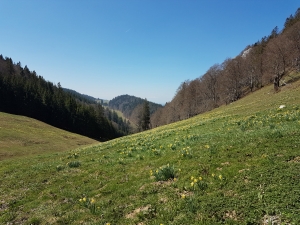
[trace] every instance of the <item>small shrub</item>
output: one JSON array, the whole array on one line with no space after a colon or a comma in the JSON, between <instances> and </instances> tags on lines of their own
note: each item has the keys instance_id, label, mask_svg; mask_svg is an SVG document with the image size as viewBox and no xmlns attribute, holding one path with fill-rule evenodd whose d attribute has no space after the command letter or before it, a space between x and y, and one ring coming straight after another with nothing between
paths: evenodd
<instances>
[{"instance_id":1,"label":"small shrub","mask_svg":"<svg viewBox=\"0 0 300 225\"><path fill-rule=\"evenodd\" d=\"M175 169L174 166L170 166L169 164L162 166L153 173L152 174L158 182L159 181L165 181L170 179L174 179L176 175L175 173ZM153 171L150 171L150 175L151 173Z\"/></svg>"},{"instance_id":2,"label":"small shrub","mask_svg":"<svg viewBox=\"0 0 300 225\"><path fill-rule=\"evenodd\" d=\"M57 171L60 171L64 169L65 167L62 165L58 165L56 168Z\"/></svg>"},{"instance_id":3,"label":"small shrub","mask_svg":"<svg viewBox=\"0 0 300 225\"><path fill-rule=\"evenodd\" d=\"M176 150L176 144L169 144L168 147L172 150Z\"/></svg>"},{"instance_id":4,"label":"small shrub","mask_svg":"<svg viewBox=\"0 0 300 225\"><path fill-rule=\"evenodd\" d=\"M283 135L280 129L274 129L266 135L268 136L266 137L271 138L282 138L283 136Z\"/></svg>"},{"instance_id":5,"label":"small shrub","mask_svg":"<svg viewBox=\"0 0 300 225\"><path fill-rule=\"evenodd\" d=\"M79 198L80 203L91 211L92 214L95 214L96 212L96 200L93 198L89 198L89 199L85 197L84 197L80 199Z\"/></svg>"},{"instance_id":6,"label":"small shrub","mask_svg":"<svg viewBox=\"0 0 300 225\"><path fill-rule=\"evenodd\" d=\"M160 149L155 149L157 148L153 149L152 150L152 154L154 154L156 156L161 156L162 154Z\"/></svg>"},{"instance_id":7,"label":"small shrub","mask_svg":"<svg viewBox=\"0 0 300 225\"><path fill-rule=\"evenodd\" d=\"M270 129L274 129L275 128L275 124L271 124L269 125Z\"/></svg>"},{"instance_id":8,"label":"small shrub","mask_svg":"<svg viewBox=\"0 0 300 225\"><path fill-rule=\"evenodd\" d=\"M66 158L70 159L73 158L77 159L79 156L79 154L77 153L73 153Z\"/></svg>"},{"instance_id":9,"label":"small shrub","mask_svg":"<svg viewBox=\"0 0 300 225\"><path fill-rule=\"evenodd\" d=\"M199 208L199 204L197 200L194 196L190 196L189 198L185 198L185 202L186 204L185 209L190 212L195 213L196 213Z\"/></svg>"},{"instance_id":10,"label":"small shrub","mask_svg":"<svg viewBox=\"0 0 300 225\"><path fill-rule=\"evenodd\" d=\"M119 164L124 165L125 165L125 162L123 158L119 158L118 161Z\"/></svg>"},{"instance_id":11,"label":"small shrub","mask_svg":"<svg viewBox=\"0 0 300 225\"><path fill-rule=\"evenodd\" d=\"M138 155L135 157L139 160L144 160L144 156L142 155Z\"/></svg>"},{"instance_id":12,"label":"small shrub","mask_svg":"<svg viewBox=\"0 0 300 225\"><path fill-rule=\"evenodd\" d=\"M207 182L202 179L204 178L200 177L196 178L192 176L191 179L191 188L195 191L200 191L204 192L208 187Z\"/></svg>"},{"instance_id":13,"label":"small shrub","mask_svg":"<svg viewBox=\"0 0 300 225\"><path fill-rule=\"evenodd\" d=\"M33 218L29 220L26 224L31 225L37 225L42 224L42 220L38 218Z\"/></svg>"},{"instance_id":14,"label":"small shrub","mask_svg":"<svg viewBox=\"0 0 300 225\"><path fill-rule=\"evenodd\" d=\"M133 155L132 150L131 152L130 150L125 153L128 157L133 157Z\"/></svg>"},{"instance_id":15,"label":"small shrub","mask_svg":"<svg viewBox=\"0 0 300 225\"><path fill-rule=\"evenodd\" d=\"M78 161L71 161L73 162L68 162L67 165L71 168L75 168L80 166L82 164Z\"/></svg>"},{"instance_id":16,"label":"small shrub","mask_svg":"<svg viewBox=\"0 0 300 225\"><path fill-rule=\"evenodd\" d=\"M186 158L192 158L192 152L190 147L185 147L187 148L183 148L181 152L181 155Z\"/></svg>"}]
</instances>

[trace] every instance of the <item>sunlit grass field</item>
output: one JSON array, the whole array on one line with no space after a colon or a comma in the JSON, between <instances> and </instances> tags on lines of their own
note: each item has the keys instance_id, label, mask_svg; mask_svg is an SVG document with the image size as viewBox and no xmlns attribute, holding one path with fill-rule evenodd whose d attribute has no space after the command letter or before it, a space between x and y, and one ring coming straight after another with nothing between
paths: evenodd
<instances>
[{"instance_id":1,"label":"sunlit grass field","mask_svg":"<svg viewBox=\"0 0 300 225\"><path fill-rule=\"evenodd\" d=\"M82 147L69 151L36 155L31 157L4 160L0 162L0 224L138 224L142 225L151 224L300 224L300 81L282 87L280 92L274 93L270 85L236 102L190 119L129 136L88 147Z\"/></svg>"},{"instance_id":2,"label":"sunlit grass field","mask_svg":"<svg viewBox=\"0 0 300 225\"><path fill-rule=\"evenodd\" d=\"M9 114L0 112L0 161L6 159L27 156L37 155L52 152L56 152L74 149L80 146L85 146L91 144L99 143L92 139L79 135L62 130L49 125L34 119L23 116Z\"/></svg>"}]
</instances>

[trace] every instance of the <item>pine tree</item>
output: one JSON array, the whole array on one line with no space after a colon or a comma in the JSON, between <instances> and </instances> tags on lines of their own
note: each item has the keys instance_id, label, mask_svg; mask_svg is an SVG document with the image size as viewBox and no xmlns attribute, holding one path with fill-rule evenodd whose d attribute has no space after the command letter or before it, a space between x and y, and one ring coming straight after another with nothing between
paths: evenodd
<instances>
[{"instance_id":1,"label":"pine tree","mask_svg":"<svg viewBox=\"0 0 300 225\"><path fill-rule=\"evenodd\" d=\"M144 131L150 129L150 111L149 102L145 99L141 113L140 120L140 127L142 131Z\"/></svg>"}]
</instances>

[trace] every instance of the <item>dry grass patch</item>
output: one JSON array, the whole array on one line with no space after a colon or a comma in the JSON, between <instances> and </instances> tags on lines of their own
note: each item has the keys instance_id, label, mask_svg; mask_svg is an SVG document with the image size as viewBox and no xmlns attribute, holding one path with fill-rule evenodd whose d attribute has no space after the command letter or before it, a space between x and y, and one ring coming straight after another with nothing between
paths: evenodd
<instances>
[{"instance_id":1,"label":"dry grass patch","mask_svg":"<svg viewBox=\"0 0 300 225\"><path fill-rule=\"evenodd\" d=\"M2 160L19 157L33 155L48 153L59 152L73 149L79 147L99 143L98 141L76 134L59 129L34 119L23 116L9 114L0 112L0 161Z\"/></svg>"},{"instance_id":2,"label":"dry grass patch","mask_svg":"<svg viewBox=\"0 0 300 225\"><path fill-rule=\"evenodd\" d=\"M151 207L151 205L146 205L148 206L140 207L136 209L132 212L126 215L125 218L130 219L134 219L138 217L136 216L140 213L147 212Z\"/></svg>"},{"instance_id":3,"label":"dry grass patch","mask_svg":"<svg viewBox=\"0 0 300 225\"><path fill-rule=\"evenodd\" d=\"M293 159L288 161L290 163L300 163L300 156L298 156L294 158Z\"/></svg>"}]
</instances>

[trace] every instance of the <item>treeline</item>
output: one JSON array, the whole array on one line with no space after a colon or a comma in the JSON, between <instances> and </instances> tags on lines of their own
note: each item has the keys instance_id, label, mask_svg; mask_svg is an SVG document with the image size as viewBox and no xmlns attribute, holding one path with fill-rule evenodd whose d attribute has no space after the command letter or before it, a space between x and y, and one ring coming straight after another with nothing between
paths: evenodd
<instances>
[{"instance_id":1,"label":"treeline","mask_svg":"<svg viewBox=\"0 0 300 225\"><path fill-rule=\"evenodd\" d=\"M203 75L195 80L183 82L179 87L172 101L167 103L163 108L157 110L151 117L151 121L152 127L160 126L188 118L207 111L211 110L224 104L228 104L241 98L249 93L261 88L265 85L272 83L274 84L274 90L277 91L281 85L285 85L284 77L291 72L300 70L300 7L295 14L286 19L283 30L279 31L277 27L274 28L269 36L263 38L256 43L247 47L241 54L234 58L228 58L221 64L215 64Z\"/></svg>"},{"instance_id":2,"label":"treeline","mask_svg":"<svg viewBox=\"0 0 300 225\"><path fill-rule=\"evenodd\" d=\"M107 140L128 134L128 122L114 116L110 121L108 118L112 112L107 111L99 104L90 102L76 97L71 93L64 91L60 84L55 85L42 77L37 75L35 71L30 71L26 65L23 69L20 62L15 65L11 58L6 57L5 60L0 54L0 111L9 113L22 115L34 118L59 128L83 135L99 140Z\"/></svg>"},{"instance_id":3,"label":"treeline","mask_svg":"<svg viewBox=\"0 0 300 225\"><path fill-rule=\"evenodd\" d=\"M70 93L76 98L82 101L90 104L94 104L96 102L102 105L103 106L108 106L107 102L109 101L107 100L105 100L97 98L84 94L82 94L76 91L71 89L63 88L63 90Z\"/></svg>"},{"instance_id":4,"label":"treeline","mask_svg":"<svg viewBox=\"0 0 300 225\"><path fill-rule=\"evenodd\" d=\"M162 105L156 103L150 102L144 99L138 97L127 95L123 95L116 97L109 101L109 107L112 109L118 110L122 112L124 116L134 123L136 125L137 129L136 131L144 130L141 127L141 117L145 110L145 102L149 105L147 105L150 115L151 115L157 111L158 109L162 108Z\"/></svg>"},{"instance_id":5,"label":"treeline","mask_svg":"<svg viewBox=\"0 0 300 225\"><path fill-rule=\"evenodd\" d=\"M112 122L114 126L118 127L118 129L122 131L125 135L134 133L134 129L133 129L132 125L128 119L124 119L117 114L115 110L112 110L107 107L105 107L104 112L105 116Z\"/></svg>"},{"instance_id":6,"label":"treeline","mask_svg":"<svg viewBox=\"0 0 300 225\"><path fill-rule=\"evenodd\" d=\"M96 100L97 99L93 97L88 95L82 94L74 90L69 89L67 88L63 88L64 91L69 93L74 97L79 100L86 103L93 104L94 104Z\"/></svg>"}]
</instances>

